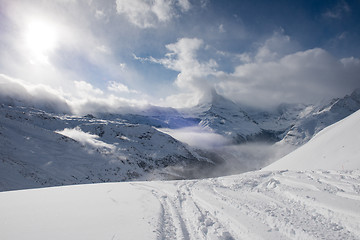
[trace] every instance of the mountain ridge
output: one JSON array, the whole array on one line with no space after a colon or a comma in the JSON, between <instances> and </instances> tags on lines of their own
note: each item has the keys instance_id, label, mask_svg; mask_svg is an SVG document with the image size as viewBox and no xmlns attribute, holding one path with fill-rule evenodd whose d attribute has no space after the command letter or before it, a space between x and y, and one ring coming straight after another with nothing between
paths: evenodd
<instances>
[{"instance_id":1,"label":"mountain ridge","mask_svg":"<svg viewBox=\"0 0 360 240\"><path fill-rule=\"evenodd\" d=\"M358 111L343 119L323 129L319 132L309 141L294 151L263 169L264 170L315 170L319 169L338 170L349 170L360 169L360 137L358 133L360 130L360 109Z\"/></svg>"},{"instance_id":2,"label":"mountain ridge","mask_svg":"<svg viewBox=\"0 0 360 240\"><path fill-rule=\"evenodd\" d=\"M151 126L99 119L75 117L64 115L49 114L33 109L0 106L0 141L2 147L0 153L0 190L21 189L25 186L32 187L38 187L85 183L117 181L164 179L180 179L197 177L201 172L200 168L204 169L214 166L213 162L205 156L168 135L158 131Z\"/></svg>"},{"instance_id":3,"label":"mountain ridge","mask_svg":"<svg viewBox=\"0 0 360 240\"><path fill-rule=\"evenodd\" d=\"M212 94L212 101L200 105L192 109L178 109L153 107L129 114L88 114L83 117L52 113L29 107L17 107L4 104L0 105L0 140L2 147L0 153L0 180L0 190L73 184L112 181L179 179L208 177L224 173L221 168L226 165L225 158L246 157L246 151L242 154L225 154L227 150L235 151L237 144L267 142L298 147L306 142L324 128L349 115L360 107L360 91L356 90L350 95L319 105L284 104L272 112L250 111L214 92ZM185 127L197 127L197 134L201 134L201 129L206 129L205 136L210 139L213 133L229 140L215 145L214 149L201 149L192 147L173 138L165 131L157 131L163 128L181 129ZM239 167L246 169L259 169L263 165L248 163L246 159L241 159Z\"/></svg>"}]
</instances>

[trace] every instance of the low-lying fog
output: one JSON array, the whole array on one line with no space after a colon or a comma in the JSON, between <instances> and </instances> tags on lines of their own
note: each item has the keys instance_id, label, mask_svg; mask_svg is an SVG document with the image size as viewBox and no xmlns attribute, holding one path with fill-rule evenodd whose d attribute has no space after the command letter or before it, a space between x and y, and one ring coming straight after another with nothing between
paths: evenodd
<instances>
[{"instance_id":1,"label":"low-lying fog","mask_svg":"<svg viewBox=\"0 0 360 240\"><path fill-rule=\"evenodd\" d=\"M185 143L194 148L199 149L203 152L216 163L214 167L210 168L202 169L200 174L205 177L221 176L241 173L254 170L258 170L279 159L295 149L296 147L281 143L252 142L240 144L234 144L227 138L208 129L200 127L187 127L189 128L173 129L158 129L180 141Z\"/></svg>"}]
</instances>

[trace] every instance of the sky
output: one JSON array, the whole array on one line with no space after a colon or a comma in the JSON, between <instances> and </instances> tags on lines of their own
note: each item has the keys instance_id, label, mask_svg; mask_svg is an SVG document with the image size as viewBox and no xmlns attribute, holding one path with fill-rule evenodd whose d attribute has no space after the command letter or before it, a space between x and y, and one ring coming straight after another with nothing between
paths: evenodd
<instances>
[{"instance_id":1,"label":"sky","mask_svg":"<svg viewBox=\"0 0 360 240\"><path fill-rule=\"evenodd\" d=\"M57 0L0 0L0 100L5 101L15 98L22 102L80 114L102 111L118 111L125 108L152 105L181 108L193 106L208 99L212 90L235 102L245 105L265 109L271 108L281 103L313 103L324 99L344 96L360 86L360 2L356 0L306 0L293 1L279 0L275 1L257 0L245 1L213 0Z\"/></svg>"}]
</instances>

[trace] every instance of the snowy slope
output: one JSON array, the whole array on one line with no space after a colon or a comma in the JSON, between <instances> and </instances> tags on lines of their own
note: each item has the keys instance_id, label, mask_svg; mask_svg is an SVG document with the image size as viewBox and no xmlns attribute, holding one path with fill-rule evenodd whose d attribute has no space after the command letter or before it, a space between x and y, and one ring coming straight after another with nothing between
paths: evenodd
<instances>
[{"instance_id":1,"label":"snowy slope","mask_svg":"<svg viewBox=\"0 0 360 240\"><path fill-rule=\"evenodd\" d=\"M307 106L303 104L280 104L277 108L270 110L265 111L263 110L249 108L247 111L250 117L256 121L262 129L271 130L280 134L279 138L283 138L282 133L286 133L291 127L293 125L300 119L300 114Z\"/></svg>"},{"instance_id":2,"label":"snowy slope","mask_svg":"<svg viewBox=\"0 0 360 240\"><path fill-rule=\"evenodd\" d=\"M257 123L252 120L238 105L227 99L217 94L214 89L212 92L212 98L210 103L205 104L200 107L206 110L198 115L201 120L199 125L204 127L208 127L214 130L215 132L224 136L227 136L233 139L237 142L241 142L245 141L248 136L259 134L261 130Z\"/></svg>"},{"instance_id":3,"label":"snowy slope","mask_svg":"<svg viewBox=\"0 0 360 240\"><path fill-rule=\"evenodd\" d=\"M357 111L348 117L322 130L307 143L276 162L264 168L264 170L279 170L283 169L298 170L321 169L334 169L338 170L351 169L360 169L360 111Z\"/></svg>"},{"instance_id":4,"label":"snowy slope","mask_svg":"<svg viewBox=\"0 0 360 240\"><path fill-rule=\"evenodd\" d=\"M166 134L158 131L150 126L124 123L120 121L112 121L87 117L78 117L50 114L39 110L19 107L12 107L1 105L0 110L0 191L6 190L72 184L131 180L172 179L193 178L201 173L198 169L205 169L214 165L208 159L201 157L190 148Z\"/></svg>"},{"instance_id":5,"label":"snowy slope","mask_svg":"<svg viewBox=\"0 0 360 240\"><path fill-rule=\"evenodd\" d=\"M307 239L360 239L360 171L316 171L294 172L284 171L282 172L254 172L227 177L213 179L190 181L110 183L49 188L45 189L4 192L0 193L0 240L25 239L47 240L52 239L162 239Z\"/></svg>"},{"instance_id":6,"label":"snowy slope","mask_svg":"<svg viewBox=\"0 0 360 240\"><path fill-rule=\"evenodd\" d=\"M259 141L275 141L284 138L265 153L278 152L278 147L287 149L289 143L294 146L303 144L323 128L345 117L360 108L360 91L355 91L350 95L319 106L289 105L284 104L272 112L251 111L221 96L213 91L211 98L194 108L177 110L152 106L125 114L100 113L81 117L51 113L28 107L13 107L2 104L0 108L0 190L20 189L34 187L101 182L136 180L173 179L211 177L260 169L271 157L261 155L262 149L253 147L248 144L237 147L230 145L250 141L261 147ZM165 127L174 129L159 131L153 127ZM180 141L201 149L196 151ZM170 137L171 132L178 132Z\"/></svg>"},{"instance_id":7,"label":"snowy slope","mask_svg":"<svg viewBox=\"0 0 360 240\"><path fill-rule=\"evenodd\" d=\"M346 117L360 109L360 89L354 91L351 95L347 95L343 98L339 99L334 99L329 102L317 105L312 105L308 106L301 111L298 115L297 119L289 130L285 135L282 140L283 144L284 143L295 145L301 145L305 143L311 139L314 135L326 127Z\"/></svg>"}]
</instances>

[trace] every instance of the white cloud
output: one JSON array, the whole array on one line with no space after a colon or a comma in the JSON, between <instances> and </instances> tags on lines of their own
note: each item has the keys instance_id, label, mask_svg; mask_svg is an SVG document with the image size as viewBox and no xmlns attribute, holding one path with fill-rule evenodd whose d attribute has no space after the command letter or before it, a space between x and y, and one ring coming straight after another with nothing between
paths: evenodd
<instances>
[{"instance_id":1,"label":"white cloud","mask_svg":"<svg viewBox=\"0 0 360 240\"><path fill-rule=\"evenodd\" d=\"M168 96L163 100L162 98L160 102L158 102L159 105L164 106L177 108L190 107L191 107L198 103L201 98L203 98L204 94L200 91L198 92L183 92L176 94Z\"/></svg>"},{"instance_id":2,"label":"white cloud","mask_svg":"<svg viewBox=\"0 0 360 240\"><path fill-rule=\"evenodd\" d=\"M97 111L105 109L117 111L116 104L120 106L134 106L144 103L145 96L130 89L126 85L138 87L144 79L135 69L138 65L128 61L129 50L141 46L139 52L146 53L148 46L154 44L154 39L132 42L132 36L144 36L142 31L129 27L130 23L121 20L123 15L140 28L154 27L168 22L193 8L189 0L124 0L110 1L58 1L54 2L35 1L9 1L4 12L9 30L3 31L1 38L0 60L1 72L23 81L3 84L2 96L15 95L24 100L34 98L32 104L40 104L41 96L59 104L59 109L73 108L75 112L88 111ZM178 87L178 94L165 97L164 102L173 106L193 105L213 88L235 101L243 101L250 104L267 106L283 101L296 101L311 100L332 95L342 95L359 85L359 59L353 57L337 59L322 49L299 50L293 40L281 29L257 46L254 52L227 53L218 51L212 47L208 48L203 40L196 38L182 38L171 44L166 45L167 54L161 58L136 58L142 61L150 61L162 64L165 68L178 72L174 85ZM47 24L56 31L56 41L47 49L42 49L46 44L35 45L45 54L48 65L28 64L31 54L26 43L26 25L36 19ZM339 5L329 10L328 18L338 18L352 11L344 0ZM116 93L136 93L140 100L135 100L116 97ZM232 26L225 22L224 25L215 25L210 29L217 31L227 30L228 35ZM336 37L339 39L350 38L345 32ZM229 65L222 69L221 61L225 59ZM124 32L129 33L127 40L120 39ZM204 5L210 1L201 0ZM171 88L164 84L163 89ZM228 67L238 65L232 70ZM219 71L227 68L227 72Z\"/></svg>"},{"instance_id":3,"label":"white cloud","mask_svg":"<svg viewBox=\"0 0 360 240\"><path fill-rule=\"evenodd\" d=\"M171 0L116 0L117 8L117 12L126 16L130 22L137 26L141 28L147 28L156 27L158 23L167 22L177 15L177 5L180 11L184 12L189 10L191 6L188 0L177 0L179 1Z\"/></svg>"},{"instance_id":4,"label":"white cloud","mask_svg":"<svg viewBox=\"0 0 360 240\"><path fill-rule=\"evenodd\" d=\"M119 66L122 71L124 71L125 70L127 66L126 67L126 63L120 63Z\"/></svg>"},{"instance_id":5,"label":"white cloud","mask_svg":"<svg viewBox=\"0 0 360 240\"><path fill-rule=\"evenodd\" d=\"M188 128L174 129L164 129L162 130L173 137L178 140L186 143L190 145L191 146L203 149L212 149L218 147L222 147L229 144L229 140L227 139L223 136L215 133L207 129L199 127L186 127Z\"/></svg>"},{"instance_id":6,"label":"white cloud","mask_svg":"<svg viewBox=\"0 0 360 240\"><path fill-rule=\"evenodd\" d=\"M189 0L178 0L177 3L180 7L182 11L185 11L183 12L190 10L191 6L191 4L190 4Z\"/></svg>"},{"instance_id":7,"label":"white cloud","mask_svg":"<svg viewBox=\"0 0 360 240\"><path fill-rule=\"evenodd\" d=\"M101 46L97 46L96 49L98 51L101 53L106 54L111 54L111 49L108 47L104 45L99 45Z\"/></svg>"},{"instance_id":8,"label":"white cloud","mask_svg":"<svg viewBox=\"0 0 360 240\"><path fill-rule=\"evenodd\" d=\"M101 97L89 97L85 99L81 99L77 98L72 100L70 103L72 107L72 113L79 115L84 115L90 113L125 113L132 112L136 109L141 108L149 104L146 100L138 99L130 99L118 97L111 94L110 95Z\"/></svg>"},{"instance_id":9,"label":"white cloud","mask_svg":"<svg viewBox=\"0 0 360 240\"><path fill-rule=\"evenodd\" d=\"M263 62L255 62L239 65L232 74L224 75L222 81L215 85L223 94L235 101L250 105L266 107L270 107L285 102L302 102L307 103L317 101L326 98L341 96L360 86L358 79L360 72L360 65L358 59L350 58L338 60L323 49L317 48L286 55L278 60Z\"/></svg>"},{"instance_id":10,"label":"white cloud","mask_svg":"<svg viewBox=\"0 0 360 240\"><path fill-rule=\"evenodd\" d=\"M201 6L202 8L206 8L210 1L211 0L200 0Z\"/></svg>"},{"instance_id":11,"label":"white cloud","mask_svg":"<svg viewBox=\"0 0 360 240\"><path fill-rule=\"evenodd\" d=\"M275 31L272 36L264 41L264 43L260 44L256 51L251 55L255 55L253 57L253 61L260 62L266 62L279 59L280 58L286 55L286 54L293 53L297 48L296 44L292 41L291 41L290 37L284 34L284 30L280 29L279 31ZM250 56L250 53L244 53L249 56Z\"/></svg>"},{"instance_id":12,"label":"white cloud","mask_svg":"<svg viewBox=\"0 0 360 240\"><path fill-rule=\"evenodd\" d=\"M115 2L108 1L104 2L94 1L49 1L36 0L32 1L10 1L4 13L6 22L9 26L9 31L4 31L0 41L0 65L3 73L21 79L30 83L47 85L55 89L63 88L65 92L72 92L71 86L74 86L74 81L87 81L95 83L100 87L102 81L116 79L124 83L134 79L141 79L140 74L133 68L124 65L126 57L119 53L119 44L113 45L110 39L117 34L115 30L106 35L101 33L107 32L104 26L112 25L116 21L113 16L116 15ZM101 15L112 23L97 20L96 14ZM129 24L119 23L125 25Z\"/></svg>"},{"instance_id":13,"label":"white cloud","mask_svg":"<svg viewBox=\"0 0 360 240\"><path fill-rule=\"evenodd\" d=\"M347 67L351 67L349 68L355 67L360 65L360 59L352 57L347 57L349 58L344 58L340 59L340 62L344 65L345 69Z\"/></svg>"},{"instance_id":14,"label":"white cloud","mask_svg":"<svg viewBox=\"0 0 360 240\"><path fill-rule=\"evenodd\" d=\"M226 32L226 31L223 24L220 24L218 28L219 32L222 33Z\"/></svg>"},{"instance_id":15,"label":"white cloud","mask_svg":"<svg viewBox=\"0 0 360 240\"><path fill-rule=\"evenodd\" d=\"M87 132L83 132L80 127L76 126L78 127L72 129L66 128L60 131L55 131L58 133L62 135L66 136L75 140L86 146L98 148L106 148L111 150L115 150L116 148L114 145L106 143L100 140L99 141L99 136Z\"/></svg>"},{"instance_id":16,"label":"white cloud","mask_svg":"<svg viewBox=\"0 0 360 240\"><path fill-rule=\"evenodd\" d=\"M108 89L110 91L120 93L137 93L137 91L133 90L131 90L125 85L119 82L111 81L108 84L107 90Z\"/></svg>"},{"instance_id":17,"label":"white cloud","mask_svg":"<svg viewBox=\"0 0 360 240\"><path fill-rule=\"evenodd\" d=\"M249 53L244 53L240 54L237 54L236 57L243 63L249 63L253 60L252 59Z\"/></svg>"},{"instance_id":18,"label":"white cloud","mask_svg":"<svg viewBox=\"0 0 360 240\"><path fill-rule=\"evenodd\" d=\"M92 96L103 95L103 91L97 88L94 88L90 83L83 81L75 81L74 83L78 93L82 96L88 96L88 95Z\"/></svg>"},{"instance_id":19,"label":"white cloud","mask_svg":"<svg viewBox=\"0 0 360 240\"><path fill-rule=\"evenodd\" d=\"M103 10L95 10L95 17L98 19L102 19L106 16Z\"/></svg>"},{"instance_id":20,"label":"white cloud","mask_svg":"<svg viewBox=\"0 0 360 240\"><path fill-rule=\"evenodd\" d=\"M161 64L165 67L172 70L178 71L179 73L175 81L176 86L181 90L181 93L169 96L166 98L165 102L177 107L181 106L191 106L196 104L202 99L206 99L206 96L210 93L211 89L216 88L222 91L223 94L227 94L225 91L229 85L235 86L229 79L238 78L237 73L225 73L219 70L217 62L213 59L200 60L198 56L198 51L211 51L211 47L207 47L203 40L195 38L181 38L176 42L165 46L168 51L164 58L160 59L148 58L150 59L135 58L142 61L147 60ZM241 62L247 64L252 63L252 64L272 61L280 58L293 50L293 45L289 37L283 34L283 30L276 32L262 44L261 43L255 53L244 53L235 55ZM217 53L224 57L234 55L219 51ZM245 87L244 82L235 87ZM239 88L231 89L231 93ZM244 91L245 89L240 90Z\"/></svg>"},{"instance_id":21,"label":"white cloud","mask_svg":"<svg viewBox=\"0 0 360 240\"><path fill-rule=\"evenodd\" d=\"M323 12L323 17L333 19L340 19L346 14L350 12L351 10L349 6L346 2L347 1L342 0L333 8L332 9L328 9L324 14Z\"/></svg>"},{"instance_id":22,"label":"white cloud","mask_svg":"<svg viewBox=\"0 0 360 240\"><path fill-rule=\"evenodd\" d=\"M175 96L175 98L180 98L184 103L183 98L190 99L199 99L211 89L211 79L216 76L222 73L216 70L217 64L215 60L211 59L204 61L200 61L197 56L197 52L204 47L204 41L196 38L182 38L175 43L166 45L168 52L163 59L155 59L153 58L147 59L153 62L161 64L165 67L172 70L178 71L179 73L175 81L176 86L186 92ZM167 99L171 103L174 98L173 96Z\"/></svg>"},{"instance_id":23,"label":"white cloud","mask_svg":"<svg viewBox=\"0 0 360 240\"><path fill-rule=\"evenodd\" d=\"M12 78L4 74L0 74L0 102L13 105L22 105L41 108L48 111L55 112L70 113L71 109L66 99L62 95L64 94L60 91L57 91L47 86L40 84L29 84L19 79Z\"/></svg>"},{"instance_id":24,"label":"white cloud","mask_svg":"<svg viewBox=\"0 0 360 240\"><path fill-rule=\"evenodd\" d=\"M290 38L280 31L259 45L258 49L252 53L243 53L238 55L242 62L231 72L219 71L216 61L210 60L201 61L196 52L204 49L204 42L200 39L193 39L183 38L172 44L165 45L169 52L161 59L150 58L151 61L161 64L165 67L179 72L175 84L179 87L180 93L166 97L165 103L178 107L190 106L198 103L200 99L209 94L209 90L215 88L219 93L236 102L263 108L273 107L281 103L309 103L332 97L340 97L360 87L360 63L359 59L351 57L349 58L337 59L326 51L320 48L316 48L298 52L296 45L292 43ZM227 54L221 54L223 58Z\"/></svg>"},{"instance_id":25,"label":"white cloud","mask_svg":"<svg viewBox=\"0 0 360 240\"><path fill-rule=\"evenodd\" d=\"M101 90L94 87L89 83L82 81L77 81L73 82L69 89L72 89L72 92L64 92L61 88L57 89L46 85L30 83L21 79L16 79L0 73L0 102L2 103L14 105L35 107L52 112L71 113L79 115L83 115L88 113L111 112L130 112L134 108L143 107L149 103L145 100L141 99L142 95L138 95L136 99L128 99L115 96L111 94L106 94Z\"/></svg>"}]
</instances>

